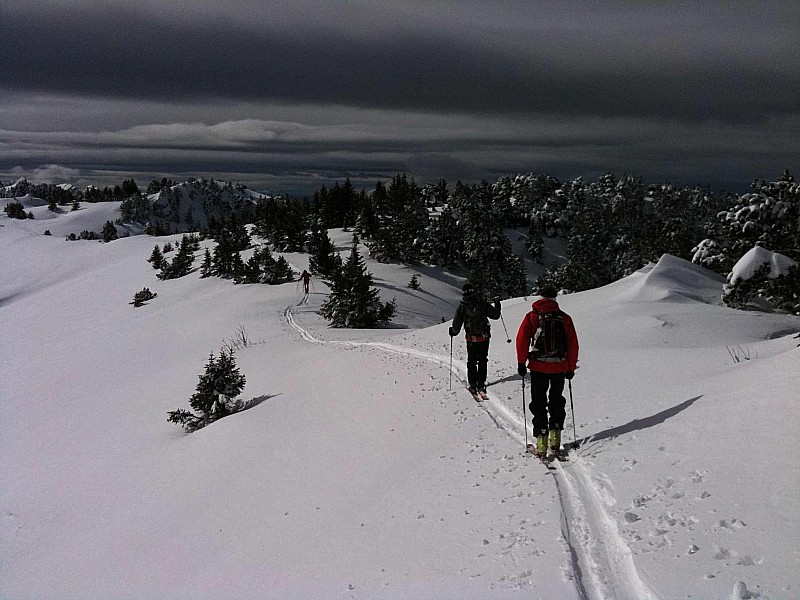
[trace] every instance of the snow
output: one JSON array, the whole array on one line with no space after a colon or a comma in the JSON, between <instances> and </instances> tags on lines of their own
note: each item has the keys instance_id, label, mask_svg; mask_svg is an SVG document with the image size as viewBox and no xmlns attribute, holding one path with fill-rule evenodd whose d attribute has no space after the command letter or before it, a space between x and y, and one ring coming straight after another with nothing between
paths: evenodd
<instances>
[{"instance_id":1,"label":"snow","mask_svg":"<svg viewBox=\"0 0 800 600\"><path fill-rule=\"evenodd\" d=\"M760 246L754 246L735 264L730 275L730 285L733 285L740 280L748 280L752 278L758 270L766 263L770 266L769 278L774 279L778 277L787 275L791 266L797 264L794 260L782 254L774 252Z\"/></svg>"},{"instance_id":2,"label":"snow","mask_svg":"<svg viewBox=\"0 0 800 600\"><path fill-rule=\"evenodd\" d=\"M15 225L31 234L43 235L48 229L58 241L64 241L64 237L72 233L79 235L83 231L93 231L100 235L104 224L108 221L113 222L120 218L120 202L86 203L81 203L79 210L72 210L71 206L57 206L55 211L50 211L46 201L29 195L13 198L0 198L0 205L4 206L9 203L20 202L23 206L26 213L31 212L35 219L19 220ZM136 224L115 225L119 236L127 234L134 235L142 233L143 227Z\"/></svg>"},{"instance_id":3,"label":"snow","mask_svg":"<svg viewBox=\"0 0 800 600\"><path fill-rule=\"evenodd\" d=\"M791 335L800 330L798 317L732 310L720 304L721 278L671 255L605 288L558 297L561 308L573 316L581 343L580 367L571 385L580 447L552 473L524 454L523 389L504 327L512 337L534 298L506 300L490 346L489 401L479 405L464 391L464 340L454 339L452 374L448 329L463 278L431 268L367 263L385 300L398 299L397 329L363 331L330 330L316 312L327 290L318 279L307 299L293 282L279 286L245 285L194 275L161 282L148 262L155 238L136 235L109 243L64 240L61 233L101 228L114 206L84 204L78 213L55 213L49 221L0 219L0 597L13 599L502 598L618 599L727 598L795 599L800 595L799 418L800 350ZM253 342L235 354L248 383L241 398L254 406L191 434L166 421L166 412L187 406L208 355L235 336L241 326ZM139 309L127 304L145 286L159 296ZM346 251L352 234L332 230L334 244ZM295 269L307 267L306 254L285 254ZM750 360L732 361L731 346L746 350ZM420 273L421 291L406 288L413 273ZM563 440L573 442L573 422L569 416Z\"/></svg>"}]
</instances>

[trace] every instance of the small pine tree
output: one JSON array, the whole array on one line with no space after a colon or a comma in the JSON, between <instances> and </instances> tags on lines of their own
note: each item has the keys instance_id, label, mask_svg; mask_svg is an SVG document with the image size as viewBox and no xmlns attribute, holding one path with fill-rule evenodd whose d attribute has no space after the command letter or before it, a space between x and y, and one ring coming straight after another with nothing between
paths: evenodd
<instances>
[{"instance_id":1,"label":"small pine tree","mask_svg":"<svg viewBox=\"0 0 800 600\"><path fill-rule=\"evenodd\" d=\"M205 373L199 376L199 381L195 392L190 399L190 406L195 412L180 409L168 412L168 421L181 425L189 432L202 428L214 421L234 413L242 408L242 402L234 399L242 392L246 381L245 376L241 374L236 364L233 350L227 350L223 347L218 358L211 353L205 367Z\"/></svg>"},{"instance_id":2,"label":"small pine tree","mask_svg":"<svg viewBox=\"0 0 800 600\"><path fill-rule=\"evenodd\" d=\"M407 287L413 290L419 290L421 286L419 280L419 276L415 272L409 282Z\"/></svg>"},{"instance_id":3,"label":"small pine tree","mask_svg":"<svg viewBox=\"0 0 800 600\"><path fill-rule=\"evenodd\" d=\"M28 218L25 212L24 207L21 202L12 202L7 204L4 208L4 212L11 218L24 220L24 219Z\"/></svg>"},{"instance_id":4,"label":"small pine tree","mask_svg":"<svg viewBox=\"0 0 800 600\"><path fill-rule=\"evenodd\" d=\"M309 269L312 274L322 277L333 277L335 273L342 269L342 260L331 241L327 229L319 228L311 234L309 245Z\"/></svg>"},{"instance_id":5,"label":"small pine tree","mask_svg":"<svg viewBox=\"0 0 800 600\"><path fill-rule=\"evenodd\" d=\"M528 240L527 249L532 259L534 260L539 264L543 264L543 250L544 246L543 239L543 233L541 224L538 219L534 217L531 220L528 232Z\"/></svg>"},{"instance_id":6,"label":"small pine tree","mask_svg":"<svg viewBox=\"0 0 800 600\"><path fill-rule=\"evenodd\" d=\"M245 269L245 264L238 251L248 248L250 244L250 239L243 225L232 233L226 229L221 229L215 237L217 244L213 252L212 264L217 276L224 278L234 278L242 276Z\"/></svg>"},{"instance_id":7,"label":"small pine tree","mask_svg":"<svg viewBox=\"0 0 800 600\"><path fill-rule=\"evenodd\" d=\"M159 246L155 245L150 257L147 259L151 264L155 270L159 270L163 268L164 258L161 250Z\"/></svg>"},{"instance_id":8,"label":"small pine tree","mask_svg":"<svg viewBox=\"0 0 800 600\"><path fill-rule=\"evenodd\" d=\"M279 256L275 263L273 270L272 279L270 283L275 284L290 282L294 280L294 272L285 257Z\"/></svg>"},{"instance_id":9,"label":"small pine tree","mask_svg":"<svg viewBox=\"0 0 800 600\"><path fill-rule=\"evenodd\" d=\"M373 279L366 267L365 261L358 252L357 245L354 239L351 253L340 272L328 281L331 291L330 295L320 308L320 314L330 322L333 327L358 328L371 328L382 322L389 322L396 312L395 302L382 303L377 289L371 287Z\"/></svg>"},{"instance_id":10,"label":"small pine tree","mask_svg":"<svg viewBox=\"0 0 800 600\"><path fill-rule=\"evenodd\" d=\"M162 263L162 271L158 274L158 278L164 280L179 278L187 275L191 272L194 261L193 241L186 235L181 243L177 254L171 263L165 258Z\"/></svg>"},{"instance_id":11,"label":"small pine tree","mask_svg":"<svg viewBox=\"0 0 800 600\"><path fill-rule=\"evenodd\" d=\"M201 273L200 278L206 278L215 274L214 272L211 254L209 249L205 248L204 257L201 267L200 271Z\"/></svg>"},{"instance_id":12,"label":"small pine tree","mask_svg":"<svg viewBox=\"0 0 800 600\"><path fill-rule=\"evenodd\" d=\"M507 275L505 285L505 291L508 296L516 297L525 295L527 290L527 281L524 261L521 256L514 255L509 256L509 266L507 270Z\"/></svg>"},{"instance_id":13,"label":"small pine tree","mask_svg":"<svg viewBox=\"0 0 800 600\"><path fill-rule=\"evenodd\" d=\"M258 283L276 285L289 282L294 280L294 273L285 258L281 255L276 260L267 246L263 246L255 251L253 255L246 263L241 265L235 278L235 283Z\"/></svg>"}]
</instances>

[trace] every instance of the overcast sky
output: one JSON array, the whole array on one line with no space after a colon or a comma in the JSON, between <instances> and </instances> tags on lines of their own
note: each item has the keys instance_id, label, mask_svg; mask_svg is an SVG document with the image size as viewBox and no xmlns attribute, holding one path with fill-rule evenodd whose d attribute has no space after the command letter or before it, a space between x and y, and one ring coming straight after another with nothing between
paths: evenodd
<instances>
[{"instance_id":1,"label":"overcast sky","mask_svg":"<svg viewBox=\"0 0 800 600\"><path fill-rule=\"evenodd\" d=\"M591 179L607 171L634 173L649 181L744 191L753 177L776 179L786 167L800 178L800 1L633 1L319 0L7 0L0 3L0 181L7 183L22 174L35 181L114 184L133 175L141 186L156 177L217 176L273 192L303 194L349 176L360 188L402 171L422 182L438 179L474 181L522 172L547 173L564 180L580 176Z\"/></svg>"}]
</instances>

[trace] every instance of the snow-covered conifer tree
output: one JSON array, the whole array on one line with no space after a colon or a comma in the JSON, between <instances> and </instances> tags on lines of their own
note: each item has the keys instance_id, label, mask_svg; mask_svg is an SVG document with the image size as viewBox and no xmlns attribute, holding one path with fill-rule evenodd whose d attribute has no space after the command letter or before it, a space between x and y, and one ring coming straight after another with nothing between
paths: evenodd
<instances>
[{"instance_id":1,"label":"snow-covered conifer tree","mask_svg":"<svg viewBox=\"0 0 800 600\"><path fill-rule=\"evenodd\" d=\"M312 231L309 242L309 269L312 274L326 278L333 277L335 273L341 269L342 261L331 240L326 229L320 227Z\"/></svg>"},{"instance_id":2,"label":"snow-covered conifer tree","mask_svg":"<svg viewBox=\"0 0 800 600\"><path fill-rule=\"evenodd\" d=\"M241 409L243 403L234 399L243 391L246 380L237 367L233 351L222 348L218 358L212 353L207 361L204 374L200 375L196 390L190 399L190 406L195 412L179 409L168 413L168 421L183 425L187 431L194 431Z\"/></svg>"},{"instance_id":3,"label":"snow-covered conifer tree","mask_svg":"<svg viewBox=\"0 0 800 600\"><path fill-rule=\"evenodd\" d=\"M374 328L378 323L390 321L396 310L394 302L382 303L377 289L372 287L372 276L367 269L364 259L359 254L355 237L350 254L341 271L327 281L332 291L320 308L320 314L330 322L333 327L360 328Z\"/></svg>"}]
</instances>

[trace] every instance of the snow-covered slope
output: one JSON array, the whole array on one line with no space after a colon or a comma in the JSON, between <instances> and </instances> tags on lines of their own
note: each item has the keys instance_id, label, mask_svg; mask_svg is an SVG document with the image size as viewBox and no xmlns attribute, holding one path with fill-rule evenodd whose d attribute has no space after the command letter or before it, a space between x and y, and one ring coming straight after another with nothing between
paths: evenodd
<instances>
[{"instance_id":1,"label":"snow-covered slope","mask_svg":"<svg viewBox=\"0 0 800 600\"><path fill-rule=\"evenodd\" d=\"M0 594L3 598L100 599L127 598L576 598L796 598L800 594L798 437L800 350L789 334L800 330L798 318L732 310L718 304L721 281L706 271L670 257L606 288L560 298L561 307L573 316L581 343L580 367L572 385L579 450L553 474L524 455L523 390L510 343L532 299L503 302L503 322L495 322L489 369L490 401L477 405L463 389L464 341L454 340L452 374L447 328L462 280L424 269L419 293L405 288L413 269L367 261L385 298L397 297L400 324L426 328L354 332L329 329L315 312L327 290L319 280L305 300L296 284L235 286L228 281L191 276L162 283L146 260L155 241L142 235L104 244L42 236L35 221L13 221L1 215L0 239ZM247 383L242 397L255 406L188 436L166 420L167 411L186 407L206 360L244 327L252 343L236 353ZM146 285L159 296L139 309L127 304ZM286 255L297 269L306 267L306 255ZM338 246L347 247L348 233L332 232ZM572 421L568 420L565 441L572 442Z\"/></svg>"},{"instance_id":2,"label":"snow-covered slope","mask_svg":"<svg viewBox=\"0 0 800 600\"><path fill-rule=\"evenodd\" d=\"M4 206L11 202L20 202L25 209L26 213L31 213L35 219L17 220L15 226L33 234L44 235L46 231L61 241L70 234L80 235L84 231L96 232L99 236L105 223L110 220L113 224L120 216L120 202L82 203L78 210L72 210L70 206L58 206L55 211L50 211L47 202L39 198L28 195L20 198L0 198L0 205ZM137 224L115 225L119 236L142 234L144 227Z\"/></svg>"}]
</instances>

